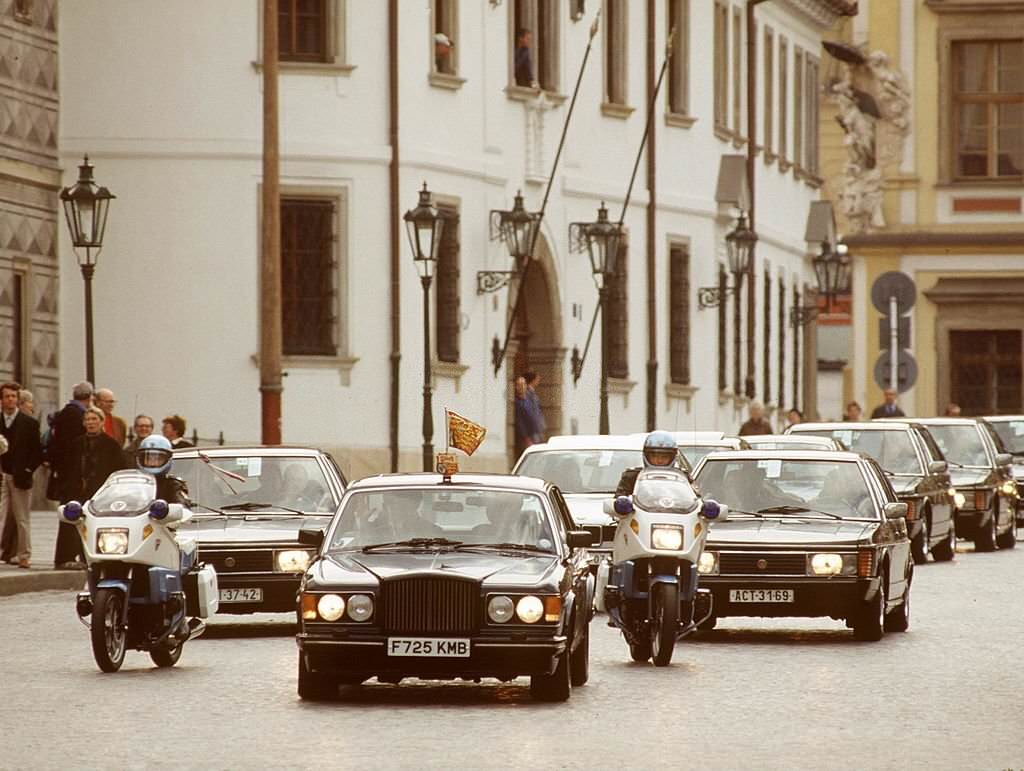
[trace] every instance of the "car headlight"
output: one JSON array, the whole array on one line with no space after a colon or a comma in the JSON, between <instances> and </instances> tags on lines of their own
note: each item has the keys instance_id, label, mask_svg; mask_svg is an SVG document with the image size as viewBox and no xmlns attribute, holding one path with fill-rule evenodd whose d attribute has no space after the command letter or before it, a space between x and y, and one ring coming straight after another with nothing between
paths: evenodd
<instances>
[{"instance_id":1,"label":"car headlight","mask_svg":"<svg viewBox=\"0 0 1024 771\"><path fill-rule=\"evenodd\" d=\"M284 550L275 553L274 568L275 572L288 573L303 573L307 568L311 560L312 553L307 550Z\"/></svg>"},{"instance_id":2,"label":"car headlight","mask_svg":"<svg viewBox=\"0 0 1024 771\"><path fill-rule=\"evenodd\" d=\"M488 617L495 623L504 623L508 621L513 617L515 608L513 601L507 596L500 595L491 598L488 603L487 609Z\"/></svg>"},{"instance_id":3,"label":"car headlight","mask_svg":"<svg viewBox=\"0 0 1024 771\"><path fill-rule=\"evenodd\" d=\"M1015 496L1017 492L1015 482L1008 480L1004 481L1000 488L1005 495Z\"/></svg>"},{"instance_id":4,"label":"car headlight","mask_svg":"<svg viewBox=\"0 0 1024 771\"><path fill-rule=\"evenodd\" d=\"M373 615L374 604L371 596L363 594L357 594L349 597L347 605L347 614L353 621L362 622L366 621Z\"/></svg>"},{"instance_id":5,"label":"car headlight","mask_svg":"<svg viewBox=\"0 0 1024 771\"><path fill-rule=\"evenodd\" d=\"M719 571L718 556L717 552L707 551L703 551L698 560L698 572L703 575L716 575Z\"/></svg>"},{"instance_id":6,"label":"car headlight","mask_svg":"<svg viewBox=\"0 0 1024 771\"><path fill-rule=\"evenodd\" d=\"M832 553L810 554L810 571L815 575L838 575L842 572L843 562L841 555Z\"/></svg>"},{"instance_id":7,"label":"car headlight","mask_svg":"<svg viewBox=\"0 0 1024 771\"><path fill-rule=\"evenodd\" d=\"M127 554L129 540L128 529L114 528L100 529L97 533L97 548L100 554L112 555Z\"/></svg>"},{"instance_id":8,"label":"car headlight","mask_svg":"<svg viewBox=\"0 0 1024 771\"><path fill-rule=\"evenodd\" d=\"M961 509L965 507L966 500L965 496L954 487L948 489L948 494L953 498L954 505L957 509Z\"/></svg>"},{"instance_id":9,"label":"car headlight","mask_svg":"<svg viewBox=\"0 0 1024 771\"><path fill-rule=\"evenodd\" d=\"M538 622L544 615L544 607L542 601L538 597L530 595L521 598L516 605L516 614L521 621L528 624L532 624Z\"/></svg>"},{"instance_id":10,"label":"car headlight","mask_svg":"<svg viewBox=\"0 0 1024 771\"><path fill-rule=\"evenodd\" d=\"M341 596L334 594L325 594L319 600L317 604L317 609L320 617L327 621L336 621L341 618L345 610L345 601Z\"/></svg>"},{"instance_id":11,"label":"car headlight","mask_svg":"<svg viewBox=\"0 0 1024 771\"><path fill-rule=\"evenodd\" d=\"M652 547L656 549L677 551L682 549L683 543L683 530L680 526L666 525L652 525L651 536Z\"/></svg>"}]
</instances>

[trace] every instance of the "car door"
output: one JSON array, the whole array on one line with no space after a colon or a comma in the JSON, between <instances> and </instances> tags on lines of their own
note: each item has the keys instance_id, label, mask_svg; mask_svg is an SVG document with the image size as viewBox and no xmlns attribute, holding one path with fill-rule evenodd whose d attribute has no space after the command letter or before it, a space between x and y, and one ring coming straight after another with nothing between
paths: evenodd
<instances>
[{"instance_id":1,"label":"car door","mask_svg":"<svg viewBox=\"0 0 1024 771\"><path fill-rule=\"evenodd\" d=\"M995 479L996 489L994 493L998 500L998 528L1008 527L1012 525L1011 519L1015 516L1016 498L1006 495L1003 488L1004 483L1013 479L1011 466L997 466L996 461L996 455L1007 453L1005 445L999 436L988 422L979 419L978 426L991 456Z\"/></svg>"},{"instance_id":2,"label":"car door","mask_svg":"<svg viewBox=\"0 0 1024 771\"><path fill-rule=\"evenodd\" d=\"M951 485L949 470L938 474L932 473L927 474L924 488L927 492L931 514L931 534L934 541L938 535L947 533L952 521L953 513L953 502L949 492ZM914 426L912 432L923 456L926 470L933 461L945 462L945 459L934 440L924 427Z\"/></svg>"},{"instance_id":3,"label":"car door","mask_svg":"<svg viewBox=\"0 0 1024 771\"><path fill-rule=\"evenodd\" d=\"M582 548L569 548L567 541L567 532L577 528L568 507L560 490L553 486L551 490L551 499L555 516L558 534L569 555L565 563L570 576L571 588L579 612L575 613L574 634L582 634L593 613L594 581L586 551Z\"/></svg>"},{"instance_id":4,"label":"car door","mask_svg":"<svg viewBox=\"0 0 1024 771\"><path fill-rule=\"evenodd\" d=\"M865 457L880 503L879 512L882 517L881 533L884 553L889 557L887 596L890 601L901 601L907 589L907 577L912 559L907 527L905 519L887 519L884 514L884 504L899 501L891 484L879 465L871 458Z\"/></svg>"}]
</instances>

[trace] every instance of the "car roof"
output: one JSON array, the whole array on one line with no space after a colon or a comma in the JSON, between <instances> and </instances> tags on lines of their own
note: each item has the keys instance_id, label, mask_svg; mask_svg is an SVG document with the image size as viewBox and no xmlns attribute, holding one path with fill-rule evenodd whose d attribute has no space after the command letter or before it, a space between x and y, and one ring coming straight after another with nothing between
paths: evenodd
<instances>
[{"instance_id":1,"label":"car roof","mask_svg":"<svg viewBox=\"0 0 1024 771\"><path fill-rule=\"evenodd\" d=\"M692 431L667 431L678 444L685 444L706 443L735 438L730 436L723 431L711 430L694 430ZM645 437L649 434L635 434L635 436Z\"/></svg>"},{"instance_id":2,"label":"car roof","mask_svg":"<svg viewBox=\"0 0 1024 771\"><path fill-rule=\"evenodd\" d=\"M1024 421L1024 415L999 415L997 416L985 416L981 419L991 422L1013 422Z\"/></svg>"},{"instance_id":3,"label":"car roof","mask_svg":"<svg viewBox=\"0 0 1024 771\"><path fill-rule=\"evenodd\" d=\"M826 430L830 431L847 430L861 431L866 430L880 430L903 431L908 429L919 420L911 420L895 419L897 420L880 420L853 422L809 422L797 424L787 429L787 434L792 435L805 432Z\"/></svg>"},{"instance_id":4,"label":"car roof","mask_svg":"<svg viewBox=\"0 0 1024 771\"><path fill-rule=\"evenodd\" d=\"M316 448L297 446L283 446L248 445L244 446L221 446L175 449L173 453L176 459L197 457L200 452L210 457L260 456L269 457L316 457L326 454L321 450Z\"/></svg>"},{"instance_id":5,"label":"car roof","mask_svg":"<svg viewBox=\"0 0 1024 771\"><path fill-rule=\"evenodd\" d=\"M642 450L644 442L648 434L613 435L563 435L550 437L546 443L536 444L527 448L526 452L533 452L556 449L601 449Z\"/></svg>"},{"instance_id":6,"label":"car roof","mask_svg":"<svg viewBox=\"0 0 1024 771\"><path fill-rule=\"evenodd\" d=\"M712 452L705 458L705 462L715 459L735 461L736 460L815 460L836 462L837 461L861 461L866 458L860 453L848 451L830 450L762 450L753 449L749 450L737 450L726 452Z\"/></svg>"},{"instance_id":7,"label":"car roof","mask_svg":"<svg viewBox=\"0 0 1024 771\"><path fill-rule=\"evenodd\" d=\"M776 442L784 444L789 443L811 443L832 446L835 441L833 438L815 435L799 436L795 433L790 434L777 434L749 435L742 437L747 443L770 442Z\"/></svg>"},{"instance_id":8,"label":"car roof","mask_svg":"<svg viewBox=\"0 0 1024 771\"><path fill-rule=\"evenodd\" d=\"M916 419L915 422L925 425L949 425L953 426L960 425L964 426L968 425L973 426L977 425L979 419L971 418L943 417L922 418Z\"/></svg>"},{"instance_id":9,"label":"car roof","mask_svg":"<svg viewBox=\"0 0 1024 771\"><path fill-rule=\"evenodd\" d=\"M498 487L527 492L545 492L552 486L544 480L532 477L503 474L481 473L457 473L448 478L436 473L418 472L416 473L402 473L380 474L362 478L350 484L347 490L402 487L432 487L455 488Z\"/></svg>"}]
</instances>

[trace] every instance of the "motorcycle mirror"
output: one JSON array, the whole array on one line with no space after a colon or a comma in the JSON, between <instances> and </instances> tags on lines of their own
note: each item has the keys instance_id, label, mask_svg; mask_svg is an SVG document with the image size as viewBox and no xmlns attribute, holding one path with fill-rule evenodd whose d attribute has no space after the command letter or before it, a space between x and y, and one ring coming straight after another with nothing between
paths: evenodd
<instances>
[{"instance_id":1,"label":"motorcycle mirror","mask_svg":"<svg viewBox=\"0 0 1024 771\"><path fill-rule=\"evenodd\" d=\"M83 516L83 507L81 503L73 500L62 506L60 513L68 522L75 522Z\"/></svg>"},{"instance_id":2,"label":"motorcycle mirror","mask_svg":"<svg viewBox=\"0 0 1024 771\"><path fill-rule=\"evenodd\" d=\"M722 508L718 502L711 498L703 500L702 515L707 519L717 519L720 517Z\"/></svg>"}]
</instances>

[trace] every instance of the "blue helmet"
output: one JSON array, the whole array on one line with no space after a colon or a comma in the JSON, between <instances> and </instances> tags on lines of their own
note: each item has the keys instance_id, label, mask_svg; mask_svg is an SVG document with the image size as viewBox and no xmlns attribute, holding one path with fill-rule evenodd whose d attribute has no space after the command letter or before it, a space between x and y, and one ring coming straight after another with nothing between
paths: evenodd
<instances>
[{"instance_id":1,"label":"blue helmet","mask_svg":"<svg viewBox=\"0 0 1024 771\"><path fill-rule=\"evenodd\" d=\"M643 452L645 466L649 468L654 467L670 467L676 462L678 447L672 435L665 431L654 431L648 435L644 443Z\"/></svg>"},{"instance_id":2,"label":"blue helmet","mask_svg":"<svg viewBox=\"0 0 1024 771\"><path fill-rule=\"evenodd\" d=\"M167 473L172 465L172 447L168 439L164 435L150 435L142 440L136 452L136 468L143 472L155 475Z\"/></svg>"}]
</instances>

